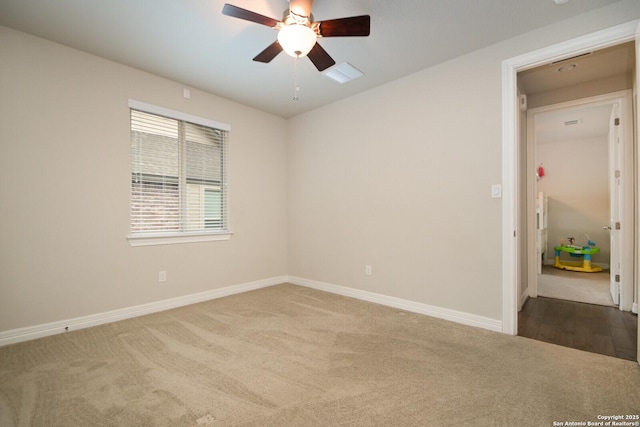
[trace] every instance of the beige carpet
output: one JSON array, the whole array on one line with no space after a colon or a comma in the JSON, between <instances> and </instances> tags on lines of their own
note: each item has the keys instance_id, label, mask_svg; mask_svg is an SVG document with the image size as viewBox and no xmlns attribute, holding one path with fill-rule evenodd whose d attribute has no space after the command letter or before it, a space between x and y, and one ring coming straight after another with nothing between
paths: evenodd
<instances>
[{"instance_id":1,"label":"beige carpet","mask_svg":"<svg viewBox=\"0 0 640 427\"><path fill-rule=\"evenodd\" d=\"M546 297L609 306L615 306L610 293L609 270L593 273L577 272L564 270L545 265L542 270L542 274L538 275L538 295Z\"/></svg>"},{"instance_id":2,"label":"beige carpet","mask_svg":"<svg viewBox=\"0 0 640 427\"><path fill-rule=\"evenodd\" d=\"M151 315L0 348L0 426L382 426L552 426L554 421L597 421L598 415L640 414L638 395L640 368L637 363L589 353L519 337L482 330L306 288L285 284Z\"/></svg>"}]
</instances>

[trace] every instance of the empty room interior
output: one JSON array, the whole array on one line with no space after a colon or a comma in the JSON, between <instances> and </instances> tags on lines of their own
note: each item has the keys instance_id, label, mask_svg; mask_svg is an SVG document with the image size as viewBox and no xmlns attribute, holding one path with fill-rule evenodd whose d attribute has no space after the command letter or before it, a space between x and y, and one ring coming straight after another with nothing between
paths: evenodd
<instances>
[{"instance_id":1,"label":"empty room interior","mask_svg":"<svg viewBox=\"0 0 640 427\"><path fill-rule=\"evenodd\" d=\"M640 2L633 0L342 2L328 0L155 1L0 0L0 307L0 426L168 425L175 426L232 425L501 425L541 426L623 422L640 426L638 327L639 216L638 81Z\"/></svg>"}]
</instances>

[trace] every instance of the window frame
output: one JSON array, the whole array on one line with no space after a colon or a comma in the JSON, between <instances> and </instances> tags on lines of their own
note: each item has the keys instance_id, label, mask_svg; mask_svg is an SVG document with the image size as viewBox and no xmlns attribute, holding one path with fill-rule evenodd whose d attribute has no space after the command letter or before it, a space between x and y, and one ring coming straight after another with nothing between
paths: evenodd
<instances>
[{"instance_id":1,"label":"window frame","mask_svg":"<svg viewBox=\"0 0 640 427\"><path fill-rule=\"evenodd\" d=\"M132 201L130 192L129 201L129 209L130 213L128 241L131 246L142 246L186 243L212 241L229 240L232 234L230 225L228 204L229 196L229 150L228 145L229 136L224 140L223 157L222 185L220 187L223 202L227 206L225 217L226 229L210 231L205 230L189 231L182 230L178 231L166 231L138 234L131 231L131 205ZM129 113L133 109L160 116L226 131L230 134L231 126L223 123L154 105L130 99L128 100ZM129 186L131 189L131 168L129 174ZM202 195L205 191L206 186L202 188ZM129 128L131 128L131 121L129 120ZM131 150L128 157L131 159Z\"/></svg>"}]
</instances>

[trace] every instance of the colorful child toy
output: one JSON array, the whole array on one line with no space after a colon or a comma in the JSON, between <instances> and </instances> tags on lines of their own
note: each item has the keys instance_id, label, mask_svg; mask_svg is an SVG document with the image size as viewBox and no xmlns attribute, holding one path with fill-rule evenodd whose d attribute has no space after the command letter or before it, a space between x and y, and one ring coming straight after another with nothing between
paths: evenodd
<instances>
[{"instance_id":1,"label":"colorful child toy","mask_svg":"<svg viewBox=\"0 0 640 427\"><path fill-rule=\"evenodd\" d=\"M597 272L602 271L602 268L598 266L592 266L591 261L591 255L599 253L600 249L587 237L588 241L588 246L578 246L573 244L574 240L573 236L568 238L570 245L565 245L562 243L554 248L555 254L554 267L571 271L588 272ZM582 258L582 261L560 261L560 252L567 252L573 257Z\"/></svg>"}]
</instances>

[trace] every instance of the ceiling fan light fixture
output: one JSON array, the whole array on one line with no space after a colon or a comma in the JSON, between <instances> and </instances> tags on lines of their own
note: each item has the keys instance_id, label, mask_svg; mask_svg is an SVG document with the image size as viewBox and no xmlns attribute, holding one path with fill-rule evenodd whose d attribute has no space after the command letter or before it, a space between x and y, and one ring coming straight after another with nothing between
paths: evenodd
<instances>
[{"instance_id":1,"label":"ceiling fan light fixture","mask_svg":"<svg viewBox=\"0 0 640 427\"><path fill-rule=\"evenodd\" d=\"M315 45L317 37L316 33L309 27L305 25L295 24L285 25L279 30L277 38L280 45L287 54L293 57L303 57L307 55Z\"/></svg>"}]
</instances>

